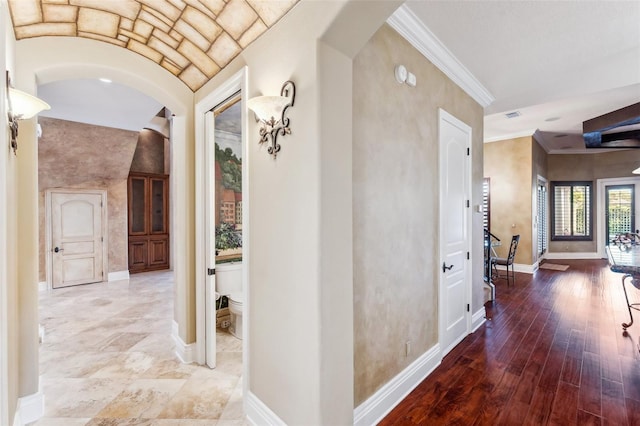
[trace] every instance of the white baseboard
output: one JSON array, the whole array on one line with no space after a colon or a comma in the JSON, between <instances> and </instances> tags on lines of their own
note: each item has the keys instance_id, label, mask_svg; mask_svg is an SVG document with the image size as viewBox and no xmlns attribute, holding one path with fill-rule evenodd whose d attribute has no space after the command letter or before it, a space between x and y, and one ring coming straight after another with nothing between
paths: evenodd
<instances>
[{"instance_id":1,"label":"white baseboard","mask_svg":"<svg viewBox=\"0 0 640 426\"><path fill-rule=\"evenodd\" d=\"M537 264L527 265L529 264L521 264L515 263L513 264L514 270L515 272L519 272L524 273L533 274L537 268ZM496 265L497 269L505 271L506 267L501 265Z\"/></svg>"},{"instance_id":2,"label":"white baseboard","mask_svg":"<svg viewBox=\"0 0 640 426\"><path fill-rule=\"evenodd\" d=\"M599 253L595 252L548 252L545 256L546 259L567 259L571 260L580 259L600 259L603 257Z\"/></svg>"},{"instance_id":3,"label":"white baseboard","mask_svg":"<svg viewBox=\"0 0 640 426\"><path fill-rule=\"evenodd\" d=\"M108 275L108 282L122 280L127 280L131 277L128 270L122 270L124 271L109 272Z\"/></svg>"},{"instance_id":4,"label":"white baseboard","mask_svg":"<svg viewBox=\"0 0 640 426\"><path fill-rule=\"evenodd\" d=\"M24 426L34 422L44 416L44 394L40 391L35 394L29 395L18 399L17 407L14 419L13 426Z\"/></svg>"},{"instance_id":5,"label":"white baseboard","mask_svg":"<svg viewBox=\"0 0 640 426\"><path fill-rule=\"evenodd\" d=\"M172 326L172 337L176 346L175 355L179 358L181 362L186 364L190 364L196 361L196 343L187 344L180 338L178 325L176 321L173 321Z\"/></svg>"},{"instance_id":6,"label":"white baseboard","mask_svg":"<svg viewBox=\"0 0 640 426\"><path fill-rule=\"evenodd\" d=\"M438 344L436 344L381 388L373 395L365 401L354 410L354 426L368 426L377 424L439 365L442 359L442 353Z\"/></svg>"},{"instance_id":7,"label":"white baseboard","mask_svg":"<svg viewBox=\"0 0 640 426\"><path fill-rule=\"evenodd\" d=\"M43 281L38 283L38 288L39 292L47 291L49 289L48 285L46 281Z\"/></svg>"},{"instance_id":8,"label":"white baseboard","mask_svg":"<svg viewBox=\"0 0 640 426\"><path fill-rule=\"evenodd\" d=\"M472 315L472 333L476 331L486 320L486 310L484 306L481 307L481 308Z\"/></svg>"},{"instance_id":9,"label":"white baseboard","mask_svg":"<svg viewBox=\"0 0 640 426\"><path fill-rule=\"evenodd\" d=\"M246 419L250 425L254 426L263 425L286 426L286 423L281 419L253 393L249 391L245 397L246 407Z\"/></svg>"}]
</instances>

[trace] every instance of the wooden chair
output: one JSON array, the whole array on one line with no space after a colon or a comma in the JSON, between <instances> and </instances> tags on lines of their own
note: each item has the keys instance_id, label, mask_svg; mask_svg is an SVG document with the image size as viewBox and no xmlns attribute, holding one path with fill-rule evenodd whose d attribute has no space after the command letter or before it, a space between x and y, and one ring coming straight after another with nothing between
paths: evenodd
<instances>
[{"instance_id":1,"label":"wooden chair","mask_svg":"<svg viewBox=\"0 0 640 426\"><path fill-rule=\"evenodd\" d=\"M508 256L505 258L492 258L492 265L496 275L499 278L504 278L505 276L500 276L498 273L497 265L506 266L506 277L508 286L509 286L510 282L509 277L509 266L511 266L511 277L515 285L515 273L513 264L516 252L520 237L520 235L513 235L512 238L509 250Z\"/></svg>"}]
</instances>

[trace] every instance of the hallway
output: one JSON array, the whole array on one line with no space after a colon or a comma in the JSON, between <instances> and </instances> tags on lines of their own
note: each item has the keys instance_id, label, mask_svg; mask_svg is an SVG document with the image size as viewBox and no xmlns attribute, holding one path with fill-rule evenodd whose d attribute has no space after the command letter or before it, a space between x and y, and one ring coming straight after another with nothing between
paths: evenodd
<instances>
[{"instance_id":1,"label":"hallway","mask_svg":"<svg viewBox=\"0 0 640 426\"><path fill-rule=\"evenodd\" d=\"M40 293L40 323L45 329L44 339L40 347L40 382L45 398L45 416L34 424L38 426L105 426L128 425L178 426L227 426L246 425L242 409L242 342L225 331L217 331L217 369L183 364L175 357L171 330L173 318L173 274L169 271L134 274L130 280L71 287Z\"/></svg>"}]
</instances>

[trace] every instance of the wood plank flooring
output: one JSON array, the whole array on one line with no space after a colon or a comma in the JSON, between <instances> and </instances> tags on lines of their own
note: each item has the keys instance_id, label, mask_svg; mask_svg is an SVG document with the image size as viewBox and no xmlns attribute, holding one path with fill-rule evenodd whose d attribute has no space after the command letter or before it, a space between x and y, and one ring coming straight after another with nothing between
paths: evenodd
<instances>
[{"instance_id":1,"label":"wood plank flooring","mask_svg":"<svg viewBox=\"0 0 640 426\"><path fill-rule=\"evenodd\" d=\"M505 280L497 281L497 300L486 304L488 321L447 355L440 366L398 405L379 425L600 425L633 426L640 425L640 354L638 350L640 331L640 312L634 311L635 323L625 334L620 324L630 319L621 285L621 274L611 273L605 260L565 260L553 262L571 265L568 271L540 270L533 274L517 274L516 284L508 288ZM628 285L630 302L640 302L640 291Z\"/></svg>"}]
</instances>

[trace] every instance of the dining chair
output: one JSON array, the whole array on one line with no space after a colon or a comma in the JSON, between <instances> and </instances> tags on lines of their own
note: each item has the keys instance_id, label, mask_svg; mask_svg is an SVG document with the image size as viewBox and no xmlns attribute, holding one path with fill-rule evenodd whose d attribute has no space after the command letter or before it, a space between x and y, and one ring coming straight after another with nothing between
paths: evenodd
<instances>
[{"instance_id":1,"label":"dining chair","mask_svg":"<svg viewBox=\"0 0 640 426\"><path fill-rule=\"evenodd\" d=\"M498 272L497 265L506 267L506 276L508 286L510 285L509 272L509 268L511 265L511 277L514 284L515 284L514 260L516 252L520 237L520 235L513 235L509 249L508 256L505 258L492 258L492 265L496 275L499 278L504 278L505 276L500 276Z\"/></svg>"}]
</instances>

